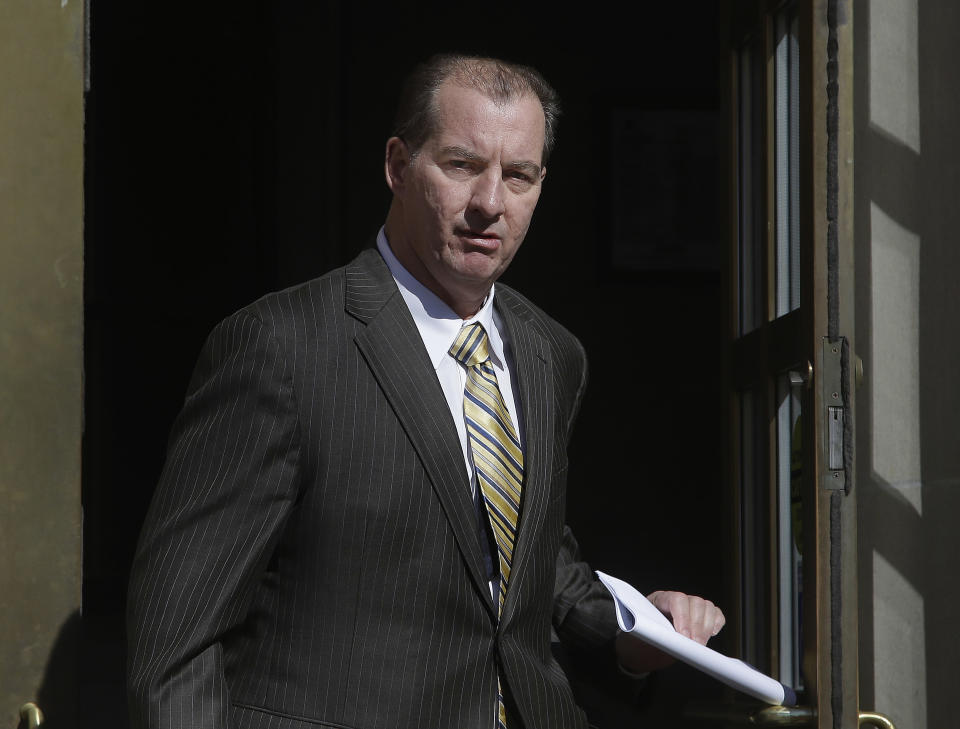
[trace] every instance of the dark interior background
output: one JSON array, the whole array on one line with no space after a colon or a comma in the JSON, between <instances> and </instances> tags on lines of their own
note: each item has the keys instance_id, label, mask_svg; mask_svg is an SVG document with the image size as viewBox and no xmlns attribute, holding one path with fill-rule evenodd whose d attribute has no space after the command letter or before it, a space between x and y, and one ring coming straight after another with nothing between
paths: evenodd
<instances>
[{"instance_id":1,"label":"dark interior background","mask_svg":"<svg viewBox=\"0 0 960 729\"><path fill-rule=\"evenodd\" d=\"M592 564L648 590L667 587L721 599L724 562L721 535L721 285L717 265L723 245L719 156L683 173L703 194L685 204L680 224L698 230L717 252L694 265L660 272L620 267L610 245L613 192L623 183L621 155L635 150L611 149L610 121L620 112L690 109L720 113L718 16L714 3L592 3L568 9L426 3L417 8L341 2L195 4L189 8L130 0L91 4L91 86L87 100L84 506L83 685L82 726L117 725L123 711L123 611L127 573L138 530L163 463L166 438L205 335L219 319L260 295L342 265L373 238L390 202L381 163L400 80L414 63L441 49L480 52L536 65L561 93L564 111L541 202L523 249L505 278L582 338L591 360L591 383L572 447L568 518ZM636 708L594 694L584 694L605 729L673 715L683 703L719 696L719 685L681 665L665 670ZM638 172L649 186L678 170L659 158Z\"/></svg>"}]
</instances>

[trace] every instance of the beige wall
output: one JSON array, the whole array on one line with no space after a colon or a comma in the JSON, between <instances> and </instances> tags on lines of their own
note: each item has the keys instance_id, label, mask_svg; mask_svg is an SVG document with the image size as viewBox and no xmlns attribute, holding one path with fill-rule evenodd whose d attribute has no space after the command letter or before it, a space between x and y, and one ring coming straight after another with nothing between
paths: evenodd
<instances>
[{"instance_id":1,"label":"beige wall","mask_svg":"<svg viewBox=\"0 0 960 729\"><path fill-rule=\"evenodd\" d=\"M951 0L861 0L855 8L856 28L856 233L857 341L866 369L865 385L858 395L857 427L860 557L861 706L887 713L901 729L933 729L956 725L953 687L960 654L960 633L955 624L960 590L960 412L960 304L957 281L960 270L960 162L956 132L960 111L960 49L960 8Z\"/></svg>"},{"instance_id":2,"label":"beige wall","mask_svg":"<svg viewBox=\"0 0 960 729\"><path fill-rule=\"evenodd\" d=\"M60 631L80 606L81 531L80 523L81 365L82 366L83 3L76 0L4 0L0 2L0 726L15 726L19 704L43 694L51 705L47 714L71 712L57 705L69 699L71 681L66 681L67 699L53 685L48 669L69 675L77 644ZM58 666L47 666L55 644Z\"/></svg>"}]
</instances>

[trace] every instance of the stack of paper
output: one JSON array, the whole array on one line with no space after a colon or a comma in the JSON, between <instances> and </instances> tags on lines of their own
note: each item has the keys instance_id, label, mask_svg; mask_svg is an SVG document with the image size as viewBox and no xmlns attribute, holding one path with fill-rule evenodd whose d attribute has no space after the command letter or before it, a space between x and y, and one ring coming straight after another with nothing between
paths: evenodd
<instances>
[{"instance_id":1,"label":"stack of paper","mask_svg":"<svg viewBox=\"0 0 960 729\"><path fill-rule=\"evenodd\" d=\"M710 675L728 685L767 703L775 705L794 706L798 703L793 689L760 672L742 661L724 655L677 632L667 618L639 592L626 582L597 571L598 577L614 597L619 625L624 632L635 634L646 642Z\"/></svg>"}]
</instances>

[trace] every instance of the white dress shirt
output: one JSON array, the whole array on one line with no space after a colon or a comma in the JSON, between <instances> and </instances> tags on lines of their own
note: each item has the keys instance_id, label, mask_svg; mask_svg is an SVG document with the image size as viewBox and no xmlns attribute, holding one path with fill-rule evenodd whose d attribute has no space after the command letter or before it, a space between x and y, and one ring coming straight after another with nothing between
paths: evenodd
<instances>
[{"instance_id":1,"label":"white dress shirt","mask_svg":"<svg viewBox=\"0 0 960 729\"><path fill-rule=\"evenodd\" d=\"M516 381L515 365L506 327L494 306L494 286L490 291L480 310L471 318L463 320L445 303L410 274L397 259L390 248L382 227L377 237L377 246L387 265L414 320L442 388L455 424L464 455L465 467L470 478L472 493L475 497L476 481L463 412L464 391L466 383L466 368L448 352L463 326L477 322L482 324L488 336L489 352L500 390L522 445L525 441L514 385Z\"/></svg>"}]
</instances>

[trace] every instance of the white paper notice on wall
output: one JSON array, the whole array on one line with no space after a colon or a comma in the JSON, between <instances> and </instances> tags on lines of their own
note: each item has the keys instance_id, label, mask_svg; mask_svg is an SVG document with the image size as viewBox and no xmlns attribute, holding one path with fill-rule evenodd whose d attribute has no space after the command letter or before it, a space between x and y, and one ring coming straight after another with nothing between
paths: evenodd
<instances>
[{"instance_id":1,"label":"white paper notice on wall","mask_svg":"<svg viewBox=\"0 0 960 729\"><path fill-rule=\"evenodd\" d=\"M677 632L667 618L639 592L628 583L597 570L599 579L613 595L618 620L621 630L631 633L672 656L689 664L722 682L755 698L772 705L796 706L797 699L793 689L766 675L740 660L726 656Z\"/></svg>"}]
</instances>

